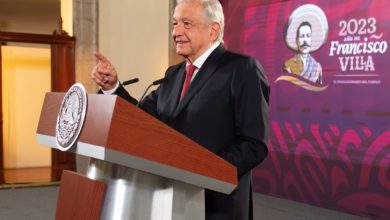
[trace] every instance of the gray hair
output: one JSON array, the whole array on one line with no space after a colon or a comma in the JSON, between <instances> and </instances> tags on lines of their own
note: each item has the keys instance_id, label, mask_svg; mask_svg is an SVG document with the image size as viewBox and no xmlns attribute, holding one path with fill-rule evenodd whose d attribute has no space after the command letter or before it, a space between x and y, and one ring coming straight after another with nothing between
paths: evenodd
<instances>
[{"instance_id":1,"label":"gray hair","mask_svg":"<svg viewBox=\"0 0 390 220\"><path fill-rule=\"evenodd\" d=\"M223 42L224 28L224 15L221 3L217 0L177 0L177 4L184 3L201 3L203 6L205 15L208 20L209 24L215 22L219 24L221 28L221 30L217 38L218 42Z\"/></svg>"}]
</instances>

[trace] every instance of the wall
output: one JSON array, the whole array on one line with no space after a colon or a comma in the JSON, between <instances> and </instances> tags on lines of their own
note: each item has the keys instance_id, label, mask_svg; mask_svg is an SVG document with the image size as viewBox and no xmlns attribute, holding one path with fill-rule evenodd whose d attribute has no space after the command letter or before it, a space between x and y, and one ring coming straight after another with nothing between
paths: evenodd
<instances>
[{"instance_id":1,"label":"wall","mask_svg":"<svg viewBox=\"0 0 390 220\"><path fill-rule=\"evenodd\" d=\"M64 30L69 34L67 35L73 36L73 1L71 0L61 0L60 5L61 3L60 7L62 22L63 30Z\"/></svg>"},{"instance_id":2,"label":"wall","mask_svg":"<svg viewBox=\"0 0 390 220\"><path fill-rule=\"evenodd\" d=\"M3 50L2 58L3 66L2 78L3 90L3 132L4 164L5 168L30 167L50 166L51 160L50 149L42 146L38 145L35 135L41 107L43 102L44 93L51 91L50 82L50 50L48 46L42 45L36 45L20 44L17 46L2 46ZM58 26L58 22L60 15L60 1L46 0L0 0L0 31L45 34L51 34Z\"/></svg>"},{"instance_id":3,"label":"wall","mask_svg":"<svg viewBox=\"0 0 390 220\"><path fill-rule=\"evenodd\" d=\"M51 162L50 151L48 148L40 146L37 142L36 137L36 130L45 93L51 90L50 47L45 48L39 47L28 47L22 46L3 46L2 49L3 58L2 62L3 68L2 76L3 102L3 126L4 168L36 167L50 166Z\"/></svg>"},{"instance_id":4,"label":"wall","mask_svg":"<svg viewBox=\"0 0 390 220\"><path fill-rule=\"evenodd\" d=\"M169 47L169 41L170 37L169 28L170 19L169 14L169 0L145 0L141 1L129 0L119 0L115 1L103 0L99 0L99 48L102 53L109 58L116 67L120 80L123 81L136 77L140 79L139 83L127 87L128 91L136 98L140 98L147 85L153 81L162 77L168 65Z\"/></svg>"},{"instance_id":5,"label":"wall","mask_svg":"<svg viewBox=\"0 0 390 220\"><path fill-rule=\"evenodd\" d=\"M60 12L60 0L0 0L0 31L15 32L34 33L45 34L50 34L57 28Z\"/></svg>"}]
</instances>

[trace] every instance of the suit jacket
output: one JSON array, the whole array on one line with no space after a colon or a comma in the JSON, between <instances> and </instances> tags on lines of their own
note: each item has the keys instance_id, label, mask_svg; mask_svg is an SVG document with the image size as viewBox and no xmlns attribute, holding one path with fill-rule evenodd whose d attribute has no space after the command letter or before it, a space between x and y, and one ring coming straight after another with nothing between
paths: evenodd
<instances>
[{"instance_id":1,"label":"suit jacket","mask_svg":"<svg viewBox=\"0 0 390 220\"><path fill-rule=\"evenodd\" d=\"M252 219L252 201L251 178L250 170L262 162L268 153L266 145L268 133L269 85L262 68L253 58L227 51L220 45L214 50L200 69L190 85L181 102L179 98L185 75L185 62L169 67L165 75L167 81L141 101L140 106L144 110L221 157L237 167L239 183L238 187L229 195L207 190L205 192L206 220L219 219L223 220L232 219L241 220ZM116 93L133 103L137 103L121 86Z\"/></svg>"}]
</instances>

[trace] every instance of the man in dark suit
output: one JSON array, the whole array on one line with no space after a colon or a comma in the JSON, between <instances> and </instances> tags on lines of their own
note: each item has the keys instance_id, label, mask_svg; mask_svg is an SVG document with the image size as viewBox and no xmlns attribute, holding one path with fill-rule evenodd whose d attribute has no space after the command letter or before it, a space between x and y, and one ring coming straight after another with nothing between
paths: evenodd
<instances>
[{"instance_id":1,"label":"man in dark suit","mask_svg":"<svg viewBox=\"0 0 390 220\"><path fill-rule=\"evenodd\" d=\"M229 195L207 190L205 192L206 219L234 219L239 220L252 219L253 212L252 207L251 170L264 160L268 152L267 147L269 99L269 85L262 68L255 59L225 50L222 44L224 21L222 7L218 0L185 0L179 2L174 12L173 19L173 31L172 36L175 43L177 53L184 57L186 61L168 68L165 75L167 81L140 102L141 108L237 167L239 183L236 189ZM95 67L92 73L92 78L101 88L104 93L117 94L134 103L138 102L128 94L118 81L115 69L112 65L102 54L95 53L99 62Z\"/></svg>"}]
</instances>

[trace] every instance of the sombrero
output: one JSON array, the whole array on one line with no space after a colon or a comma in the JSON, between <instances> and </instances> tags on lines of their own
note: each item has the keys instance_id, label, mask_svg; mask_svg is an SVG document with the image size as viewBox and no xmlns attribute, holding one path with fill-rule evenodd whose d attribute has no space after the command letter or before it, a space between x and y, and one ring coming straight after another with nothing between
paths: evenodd
<instances>
[{"instance_id":1,"label":"sombrero","mask_svg":"<svg viewBox=\"0 0 390 220\"><path fill-rule=\"evenodd\" d=\"M317 50L325 43L329 29L327 19L322 9L315 5L311 4L306 4L301 6L294 10L292 14L290 15L289 20L286 27L287 31L286 30L285 40L289 48L295 51L298 50L296 42L296 38L297 30L299 26L302 22L307 22L311 24L312 30L312 44L310 50L312 52Z\"/></svg>"}]
</instances>

